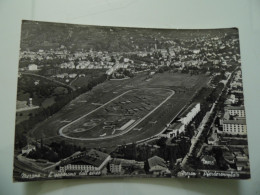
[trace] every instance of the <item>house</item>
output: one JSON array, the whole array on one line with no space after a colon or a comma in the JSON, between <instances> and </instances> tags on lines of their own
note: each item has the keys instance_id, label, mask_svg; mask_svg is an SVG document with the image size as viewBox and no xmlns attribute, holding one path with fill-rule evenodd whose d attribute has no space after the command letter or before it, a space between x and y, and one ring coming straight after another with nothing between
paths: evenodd
<instances>
[{"instance_id":1,"label":"house","mask_svg":"<svg viewBox=\"0 0 260 195\"><path fill-rule=\"evenodd\" d=\"M177 55L175 53L173 50L169 50L169 55L173 57Z\"/></svg>"},{"instance_id":2,"label":"house","mask_svg":"<svg viewBox=\"0 0 260 195\"><path fill-rule=\"evenodd\" d=\"M114 174L118 174L122 173L126 170L129 170L130 167L134 167L135 170L139 169L143 170L144 168L144 162L142 161L138 161L125 159L117 158L113 158L113 160L111 160L109 164L109 168L110 172Z\"/></svg>"},{"instance_id":3,"label":"house","mask_svg":"<svg viewBox=\"0 0 260 195\"><path fill-rule=\"evenodd\" d=\"M155 74L156 73L153 71L148 74L151 76Z\"/></svg>"},{"instance_id":4,"label":"house","mask_svg":"<svg viewBox=\"0 0 260 195\"><path fill-rule=\"evenodd\" d=\"M249 169L249 161L245 162L246 161L237 161L236 164L237 170L240 171L244 170L245 169Z\"/></svg>"},{"instance_id":5,"label":"house","mask_svg":"<svg viewBox=\"0 0 260 195\"><path fill-rule=\"evenodd\" d=\"M87 65L83 64L78 64L76 67L76 69L86 69L87 67Z\"/></svg>"},{"instance_id":6,"label":"house","mask_svg":"<svg viewBox=\"0 0 260 195\"><path fill-rule=\"evenodd\" d=\"M41 81L37 80L34 82L34 85L39 85L39 82Z\"/></svg>"},{"instance_id":7,"label":"house","mask_svg":"<svg viewBox=\"0 0 260 195\"><path fill-rule=\"evenodd\" d=\"M192 51L194 52L192 53L196 54L200 53L200 50L198 49L196 49Z\"/></svg>"},{"instance_id":8,"label":"house","mask_svg":"<svg viewBox=\"0 0 260 195\"><path fill-rule=\"evenodd\" d=\"M167 135L165 137L169 138L174 137L175 137L181 133L184 132L185 128L185 124L184 126L181 122L176 122L172 124L171 124L164 133L165 134Z\"/></svg>"},{"instance_id":9,"label":"house","mask_svg":"<svg viewBox=\"0 0 260 195\"><path fill-rule=\"evenodd\" d=\"M245 118L245 110L244 106L228 106L230 107L226 107L227 112L228 110L229 115L233 116L237 116L241 118ZM234 99L235 102L235 97L231 98Z\"/></svg>"},{"instance_id":10,"label":"house","mask_svg":"<svg viewBox=\"0 0 260 195\"><path fill-rule=\"evenodd\" d=\"M149 168L149 172L151 172L155 175L159 175L167 173L169 173L169 171L166 164L165 160L157 156L154 156L148 159Z\"/></svg>"},{"instance_id":11,"label":"house","mask_svg":"<svg viewBox=\"0 0 260 195\"><path fill-rule=\"evenodd\" d=\"M37 70L37 65L35 64L30 64L29 66L28 64L28 69L29 71L33 71Z\"/></svg>"},{"instance_id":12,"label":"house","mask_svg":"<svg viewBox=\"0 0 260 195\"><path fill-rule=\"evenodd\" d=\"M226 151L223 153L223 157L227 163L228 162L230 164L234 164L235 162L235 155L232 153L228 151Z\"/></svg>"},{"instance_id":13,"label":"house","mask_svg":"<svg viewBox=\"0 0 260 195\"><path fill-rule=\"evenodd\" d=\"M60 68L64 68L75 69L75 66L73 61L69 62L60 64Z\"/></svg>"},{"instance_id":14,"label":"house","mask_svg":"<svg viewBox=\"0 0 260 195\"><path fill-rule=\"evenodd\" d=\"M68 77L68 73L64 73L60 74L57 74L56 77L59 78L63 79L64 78Z\"/></svg>"},{"instance_id":15,"label":"house","mask_svg":"<svg viewBox=\"0 0 260 195\"><path fill-rule=\"evenodd\" d=\"M237 162L248 162L249 160L247 155L237 154L236 156Z\"/></svg>"},{"instance_id":16,"label":"house","mask_svg":"<svg viewBox=\"0 0 260 195\"><path fill-rule=\"evenodd\" d=\"M28 145L22 148L22 154L28 154L32 151L34 150L35 152L36 148L34 145L28 144Z\"/></svg>"},{"instance_id":17,"label":"house","mask_svg":"<svg viewBox=\"0 0 260 195\"><path fill-rule=\"evenodd\" d=\"M203 165L215 165L216 161L216 159L212 156L206 155L201 158L201 163L202 161Z\"/></svg>"},{"instance_id":18,"label":"house","mask_svg":"<svg viewBox=\"0 0 260 195\"><path fill-rule=\"evenodd\" d=\"M127 63L129 62L129 58L124 58L124 62Z\"/></svg>"},{"instance_id":19,"label":"house","mask_svg":"<svg viewBox=\"0 0 260 195\"><path fill-rule=\"evenodd\" d=\"M70 74L69 75L68 74L69 78L74 78L78 75L75 73Z\"/></svg>"},{"instance_id":20,"label":"house","mask_svg":"<svg viewBox=\"0 0 260 195\"><path fill-rule=\"evenodd\" d=\"M76 69L86 69L90 64L90 62L88 61L80 61L76 67Z\"/></svg>"},{"instance_id":21,"label":"house","mask_svg":"<svg viewBox=\"0 0 260 195\"><path fill-rule=\"evenodd\" d=\"M79 74L79 77L85 77L87 75L83 74Z\"/></svg>"},{"instance_id":22,"label":"house","mask_svg":"<svg viewBox=\"0 0 260 195\"><path fill-rule=\"evenodd\" d=\"M56 77L59 78L63 79L65 76L62 74L57 74Z\"/></svg>"},{"instance_id":23,"label":"house","mask_svg":"<svg viewBox=\"0 0 260 195\"><path fill-rule=\"evenodd\" d=\"M209 145L213 145L215 141L213 137L209 137L208 139L208 143Z\"/></svg>"},{"instance_id":24,"label":"house","mask_svg":"<svg viewBox=\"0 0 260 195\"><path fill-rule=\"evenodd\" d=\"M116 174L120 174L122 170L122 161L121 161L117 159L113 159L109 164L109 169L111 173Z\"/></svg>"}]
</instances>

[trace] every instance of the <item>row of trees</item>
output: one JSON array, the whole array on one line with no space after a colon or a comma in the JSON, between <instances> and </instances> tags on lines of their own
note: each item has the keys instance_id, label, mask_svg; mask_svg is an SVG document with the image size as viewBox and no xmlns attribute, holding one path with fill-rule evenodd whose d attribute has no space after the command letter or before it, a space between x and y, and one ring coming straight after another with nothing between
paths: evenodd
<instances>
[{"instance_id":1,"label":"row of trees","mask_svg":"<svg viewBox=\"0 0 260 195\"><path fill-rule=\"evenodd\" d=\"M38 97L44 97L46 98L52 96L54 90L58 85L54 83L48 81L48 82L42 79L36 79L29 75L27 75L25 76L20 78L18 84L18 93L22 93L24 94L29 93L31 98L34 98L35 94ZM35 85L34 82L35 80L39 80L40 82L40 84L39 85Z\"/></svg>"},{"instance_id":2,"label":"row of trees","mask_svg":"<svg viewBox=\"0 0 260 195\"><path fill-rule=\"evenodd\" d=\"M76 145L68 144L65 143L65 141L61 141L60 143L55 142L51 143L48 147L43 144L41 139L41 142L40 147L36 142L36 150L31 151L27 156L28 158L37 159L42 159L47 160L51 162L57 162L62 159L66 158L78 151L83 151L87 149L83 148L82 148Z\"/></svg>"}]
</instances>

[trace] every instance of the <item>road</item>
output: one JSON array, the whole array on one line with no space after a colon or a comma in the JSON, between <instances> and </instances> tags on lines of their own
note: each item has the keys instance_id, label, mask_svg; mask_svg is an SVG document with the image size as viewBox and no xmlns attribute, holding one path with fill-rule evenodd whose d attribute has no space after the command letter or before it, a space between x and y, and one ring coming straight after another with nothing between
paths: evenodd
<instances>
[{"instance_id":1,"label":"road","mask_svg":"<svg viewBox=\"0 0 260 195\"><path fill-rule=\"evenodd\" d=\"M65 87L67 87L73 90L74 92L76 89L74 86L68 85L59 81L55 80L51 78L50 78L40 75L32 73L25 72L21 72L20 71L21 75L26 75L33 76L45 79L55 83L61 85Z\"/></svg>"},{"instance_id":2,"label":"road","mask_svg":"<svg viewBox=\"0 0 260 195\"><path fill-rule=\"evenodd\" d=\"M229 80L230 80L231 76L234 73L230 74L225 83L224 82L224 86L220 94L215 102L212 106L210 111L207 112L202 121L198 129L198 134L193 137L192 140L193 140L189 151L184 158L181 164L181 167L184 167L186 164L188 159L191 155L204 129L204 127L212 113L215 107L218 102L218 101L226 87Z\"/></svg>"},{"instance_id":3,"label":"road","mask_svg":"<svg viewBox=\"0 0 260 195\"><path fill-rule=\"evenodd\" d=\"M75 78L75 79L72 80L69 84L69 86L73 86L71 85L79 78L78 74Z\"/></svg>"},{"instance_id":4,"label":"road","mask_svg":"<svg viewBox=\"0 0 260 195\"><path fill-rule=\"evenodd\" d=\"M14 168L19 169L17 170L22 170L23 173L37 174L40 173L44 175L47 174L43 169L39 169L33 166L32 167L32 163L28 164L17 159L15 159L14 162Z\"/></svg>"},{"instance_id":5,"label":"road","mask_svg":"<svg viewBox=\"0 0 260 195\"><path fill-rule=\"evenodd\" d=\"M199 139L204 129L204 127L208 120L211 114L212 108L211 111L207 112L202 121L200 124L199 128L198 126L198 131L197 135L196 135L191 139L193 140L191 145L189 151L184 158L181 164L181 167L184 167L188 159L191 155L197 142Z\"/></svg>"},{"instance_id":6,"label":"road","mask_svg":"<svg viewBox=\"0 0 260 195\"><path fill-rule=\"evenodd\" d=\"M66 138L77 140L86 141L101 140L113 138L120 136L127 133L137 126L139 124L142 122L149 116L153 113L167 101L176 93L174 91L169 89L164 89L172 92L167 98L158 105L151 111L141 119L139 120L124 131L123 131L120 133L113 135L103 137L91 138L82 138L72 137L65 134L63 132L64 129L77 122L87 116L93 113L107 105L117 99L128 93L133 91L134 89L133 90L129 90L116 97L102 105L88 113L75 120L60 128L59 133L62 136Z\"/></svg>"}]
</instances>

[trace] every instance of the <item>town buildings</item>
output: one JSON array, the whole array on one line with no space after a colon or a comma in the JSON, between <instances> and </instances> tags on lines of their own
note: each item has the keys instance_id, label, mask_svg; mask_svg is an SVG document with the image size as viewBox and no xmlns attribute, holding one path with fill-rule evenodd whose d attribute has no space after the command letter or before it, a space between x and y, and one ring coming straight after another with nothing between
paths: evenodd
<instances>
[{"instance_id":1,"label":"town buildings","mask_svg":"<svg viewBox=\"0 0 260 195\"><path fill-rule=\"evenodd\" d=\"M230 116L236 116L240 118L244 118L246 117L245 113L245 109L244 106L229 106L231 107L226 107L228 112Z\"/></svg>"},{"instance_id":2,"label":"town buildings","mask_svg":"<svg viewBox=\"0 0 260 195\"><path fill-rule=\"evenodd\" d=\"M143 170L144 168L144 162L142 161L131 160L119 158L113 158L109 163L109 169L110 173L115 174L123 174L128 171L126 170L133 169L137 170L139 169Z\"/></svg>"}]
</instances>

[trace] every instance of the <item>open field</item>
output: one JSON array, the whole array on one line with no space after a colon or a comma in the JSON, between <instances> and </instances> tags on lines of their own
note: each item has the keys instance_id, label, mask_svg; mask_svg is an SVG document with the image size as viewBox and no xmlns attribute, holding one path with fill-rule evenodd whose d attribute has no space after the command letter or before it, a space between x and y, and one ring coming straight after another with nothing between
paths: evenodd
<instances>
[{"instance_id":1,"label":"open field","mask_svg":"<svg viewBox=\"0 0 260 195\"><path fill-rule=\"evenodd\" d=\"M147 73L142 73L131 79L119 81L107 81L97 86L90 91L78 97L72 101L60 111L48 119L38 124L35 128L30 131L31 138L43 138L44 142L58 142L64 140L68 142L88 147L108 147L135 142L151 137L161 132L165 127L190 101L193 96L201 87L206 86L209 78L203 75L191 76L187 74L173 73L164 73L155 75L148 81L146 81ZM103 137L108 139L96 139Z\"/></svg>"},{"instance_id":2,"label":"open field","mask_svg":"<svg viewBox=\"0 0 260 195\"><path fill-rule=\"evenodd\" d=\"M33 98L33 105L39 106L43 106L45 108L52 105L55 101L55 97L58 95L64 95L68 94L68 89L63 86L59 86L58 84L46 79L39 77L33 76L29 74L23 74L18 80L17 100L20 101L27 101L30 99L28 98ZM39 84L35 84L36 81Z\"/></svg>"}]
</instances>

